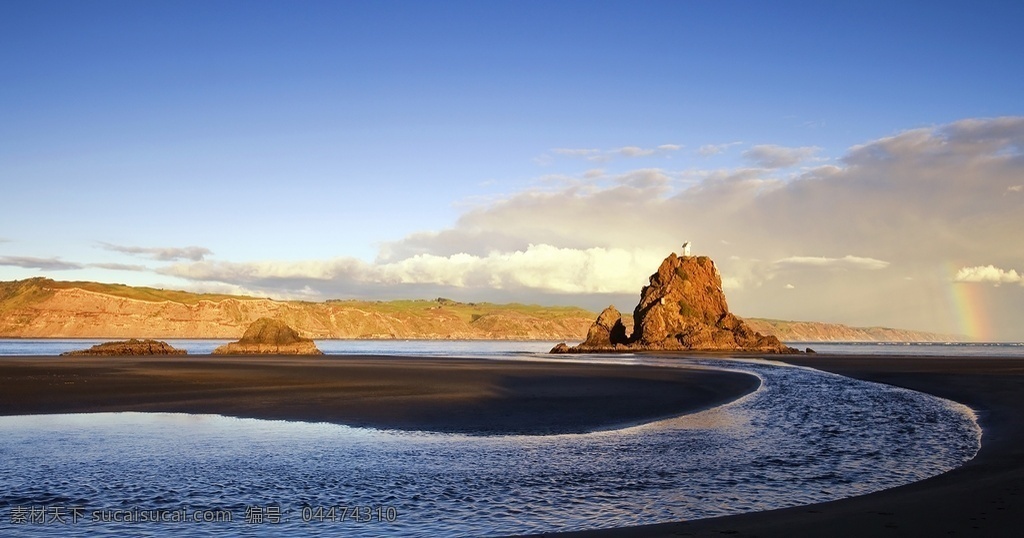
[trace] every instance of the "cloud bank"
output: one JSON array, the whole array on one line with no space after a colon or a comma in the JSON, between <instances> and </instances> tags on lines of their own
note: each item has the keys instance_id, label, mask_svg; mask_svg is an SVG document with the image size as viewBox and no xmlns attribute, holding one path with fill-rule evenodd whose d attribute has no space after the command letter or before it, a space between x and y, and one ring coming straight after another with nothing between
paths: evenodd
<instances>
[{"instance_id":1,"label":"cloud bank","mask_svg":"<svg viewBox=\"0 0 1024 538\"><path fill-rule=\"evenodd\" d=\"M1019 321L1024 314L1024 287L1006 286L997 293L982 284L1021 283L1021 273L999 267L1024 267L1024 196L1018 196L1024 171L1024 117L967 119L944 125L909 130L854 146L823 165L816 147L753 146L742 154L752 167L705 169L646 168L613 174L584 168L578 175L547 178L533 187L469 206L448 229L413 234L382 246L375 261L341 257L327 260L240 262L214 260L203 247L153 248L103 244L109 250L171 263L156 271L201 286L241 287L274 295L398 294L409 298L440 294L471 299L573 304L599 309L611 302L631 309L641 286L663 257L686 241L693 242L695 254L712 256L719 265L732 308L741 315L815 320L952 332L964 330L950 292L952 286L975 286L975 306L987 309L990 336L1024 339ZM667 144L656 148L558 149L551 154L582 159L641 156L680 151L680 146ZM57 259L4 257L0 263L60 271L82 265ZM704 145L696 152L712 155L727 145Z\"/></svg>"},{"instance_id":2,"label":"cloud bank","mask_svg":"<svg viewBox=\"0 0 1024 538\"><path fill-rule=\"evenodd\" d=\"M954 280L957 282L970 282L974 283L985 282L993 283L997 286L1003 283L1018 283L1024 285L1024 274L1017 273L1016 270L1006 270L990 265L984 266L966 267L960 269L956 274Z\"/></svg>"},{"instance_id":3,"label":"cloud bank","mask_svg":"<svg viewBox=\"0 0 1024 538\"><path fill-rule=\"evenodd\" d=\"M821 149L816 147L786 147L775 145L757 145L744 152L743 156L758 167L769 169L776 169L794 166L812 158Z\"/></svg>"},{"instance_id":4,"label":"cloud bank","mask_svg":"<svg viewBox=\"0 0 1024 538\"><path fill-rule=\"evenodd\" d=\"M502 290L531 290L562 294L592 294L629 293L637 290L647 272L662 259L664 252L601 248L575 249L530 244L525 249L508 252L490 252L482 256L463 253L448 255L418 254L394 262L370 264L353 258L296 262L253 262L249 263L207 262L175 264L159 270L162 274L198 281L208 281L249 286L272 287L274 282L315 281L344 281L363 284L404 285L426 284L451 287Z\"/></svg>"},{"instance_id":5,"label":"cloud bank","mask_svg":"<svg viewBox=\"0 0 1024 538\"><path fill-rule=\"evenodd\" d=\"M64 261L56 257L45 258L22 256L0 256L0 266L6 266L53 271L61 271L81 269L87 265L73 262Z\"/></svg>"},{"instance_id":6,"label":"cloud bank","mask_svg":"<svg viewBox=\"0 0 1024 538\"><path fill-rule=\"evenodd\" d=\"M149 247L127 246L118 245L104 242L98 242L103 249L135 256L143 257L159 261L172 261L183 260L200 261L213 253L208 249L203 247L191 246L179 248L175 247Z\"/></svg>"}]
</instances>

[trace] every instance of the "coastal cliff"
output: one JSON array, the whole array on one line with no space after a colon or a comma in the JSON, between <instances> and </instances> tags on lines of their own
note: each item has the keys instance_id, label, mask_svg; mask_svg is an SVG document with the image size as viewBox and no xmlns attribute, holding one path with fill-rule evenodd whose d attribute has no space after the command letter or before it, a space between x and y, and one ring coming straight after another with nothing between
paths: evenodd
<instances>
[{"instance_id":1,"label":"coastal cliff","mask_svg":"<svg viewBox=\"0 0 1024 538\"><path fill-rule=\"evenodd\" d=\"M967 337L961 335L945 334L885 327L854 327L841 324L806 321L787 321L758 318L743 318L750 328L763 334L774 335L787 342L958 342L969 341Z\"/></svg>"},{"instance_id":2,"label":"coastal cliff","mask_svg":"<svg viewBox=\"0 0 1024 538\"><path fill-rule=\"evenodd\" d=\"M305 338L394 339L584 340L597 314L580 308L512 304L464 303L443 299L428 301L379 301L333 300L324 302L282 301L252 297L197 293L91 282L62 282L40 277L18 281L0 281L0 338L239 338L251 323L264 316L283 320ZM880 327L860 327L814 322L742 318L752 330L787 341L921 341L940 342L965 340L960 336ZM626 318L622 332L632 331L631 319Z\"/></svg>"},{"instance_id":3,"label":"coastal cliff","mask_svg":"<svg viewBox=\"0 0 1024 538\"><path fill-rule=\"evenodd\" d=\"M88 282L62 282L41 278L0 283L0 337L69 338L239 338L250 324L261 318L279 319L295 329L303 337L321 339L437 339L480 340L547 340L578 339L586 330L595 314L580 308L515 304L463 303L446 299L405 301L382 301L333 300L324 302L280 301L262 298L194 293Z\"/></svg>"},{"instance_id":4,"label":"coastal cliff","mask_svg":"<svg viewBox=\"0 0 1024 538\"><path fill-rule=\"evenodd\" d=\"M618 311L612 306L603 311L588 331L587 340L572 348L563 343L552 349L553 353L622 352L653 350L678 351L688 350L703 351L752 351L768 353L799 353L796 349L784 345L774 336L758 333L729 311L721 282L721 277L713 261L709 257L679 256L672 252L661 264L656 272L650 276L649 285L642 288L640 300L633 312L634 325L632 334L627 336L625 326Z\"/></svg>"}]
</instances>

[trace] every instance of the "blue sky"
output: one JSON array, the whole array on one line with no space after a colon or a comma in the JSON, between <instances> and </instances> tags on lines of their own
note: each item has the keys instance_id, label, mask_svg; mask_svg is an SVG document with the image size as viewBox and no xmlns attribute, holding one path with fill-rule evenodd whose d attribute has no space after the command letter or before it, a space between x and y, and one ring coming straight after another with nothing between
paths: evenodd
<instances>
[{"instance_id":1,"label":"blue sky","mask_svg":"<svg viewBox=\"0 0 1024 538\"><path fill-rule=\"evenodd\" d=\"M992 323L979 337L1020 339L1024 264L1019 218L1021 114L1024 4L1009 2L9 2L0 3L0 130L0 280L39 276L298 297L452 297L631 308L654 263L687 238L719 263L737 313L963 332L963 309L935 297L968 290ZM951 251L910 245L968 242L978 234L997 235L992 242ZM921 183L937 171L921 158L942 153L947 182ZM849 231L895 239L893 245L850 242ZM879 208L892 201L900 218L872 215L857 203ZM881 148L888 157L869 163L860 158ZM982 197L978 184L993 186L994 205ZM905 297L905 308L888 304L892 297ZM781 217L767 207L794 207ZM861 286L884 288L876 297Z\"/></svg>"}]
</instances>

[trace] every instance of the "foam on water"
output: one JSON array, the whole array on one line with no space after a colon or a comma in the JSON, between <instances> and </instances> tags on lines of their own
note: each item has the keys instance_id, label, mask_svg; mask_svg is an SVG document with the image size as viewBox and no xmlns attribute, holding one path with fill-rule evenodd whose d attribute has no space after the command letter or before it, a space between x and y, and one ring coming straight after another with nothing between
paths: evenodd
<instances>
[{"instance_id":1,"label":"foam on water","mask_svg":"<svg viewBox=\"0 0 1024 538\"><path fill-rule=\"evenodd\" d=\"M45 536L58 531L64 536L131 535L211 535L288 536L323 535L479 536L612 527L705 517L813 503L862 494L926 478L956 467L974 456L980 445L980 431L969 408L912 391L854 380L812 370L757 361L704 360L699 364L751 372L763 379L761 390L728 405L692 415L614 431L556 436L472 436L361 429L335 425L230 418L212 415L121 413L10 417L0 419L0 535ZM111 523L87 521L94 510L131 509L213 509L231 512L233 522L201 523ZM12 524L12 512L23 507L84 507L87 520L74 524ZM334 506L393 509L394 521L344 521L316 520L315 508ZM247 508L279 505L283 520L278 524L245 522ZM679 360L627 357L582 359L577 360L680 366Z\"/></svg>"}]
</instances>

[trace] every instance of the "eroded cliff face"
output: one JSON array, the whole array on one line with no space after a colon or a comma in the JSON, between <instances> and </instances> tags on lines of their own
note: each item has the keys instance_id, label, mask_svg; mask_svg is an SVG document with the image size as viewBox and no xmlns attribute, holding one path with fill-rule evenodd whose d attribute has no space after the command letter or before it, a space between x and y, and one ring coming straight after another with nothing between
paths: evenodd
<instances>
[{"instance_id":1,"label":"eroded cliff face","mask_svg":"<svg viewBox=\"0 0 1024 538\"><path fill-rule=\"evenodd\" d=\"M317 303L207 295L85 282L59 282L40 277L27 280L0 282L0 337L59 338L239 338L251 322L265 316L283 320L301 335L309 338L408 339L574 340L586 339L590 346L605 342L602 330L595 331L593 314L578 308L539 307L462 303L441 299L434 301L332 301ZM966 337L879 327L860 328L827 323L752 319L744 320L748 328L789 341L965 341ZM668 335L683 325L671 316L673 300L681 311L683 302L693 309L716 312L720 310L708 297L700 297L693 282L702 279L719 284L699 266L678 290L659 295L663 288L652 284L655 276L664 282L671 274L663 262L640 302L648 331L644 340L650 345L658 341L656 334ZM611 345L628 345L632 322L615 329L615 320L623 321L617 309L601 317ZM730 320L713 325L732 325ZM696 335L690 341L709 337ZM723 294L720 308L726 308Z\"/></svg>"},{"instance_id":2,"label":"eroded cliff face","mask_svg":"<svg viewBox=\"0 0 1024 538\"><path fill-rule=\"evenodd\" d=\"M552 351L557 353L656 350L751 351L770 353L794 353L799 352L782 344L776 337L763 335L752 330L739 318L730 313L721 284L721 277L713 261L709 257L679 256L673 253L664 260L641 292L640 300L634 311L634 332L627 337L619 312L613 307L606 308L590 328L586 341L575 347L557 346Z\"/></svg>"},{"instance_id":3,"label":"eroded cliff face","mask_svg":"<svg viewBox=\"0 0 1024 538\"><path fill-rule=\"evenodd\" d=\"M45 279L0 283L0 337L77 338L239 338L250 324L261 317L280 319L307 338L398 339L493 339L550 340L579 339L586 331L594 315L582 309L461 303L446 300L378 302L366 301L331 301L318 303L239 297L204 299L200 296L177 292L187 302L130 298L76 287L78 283L56 282ZM139 289L124 287L133 293ZM81 283L97 287L96 283Z\"/></svg>"}]
</instances>

